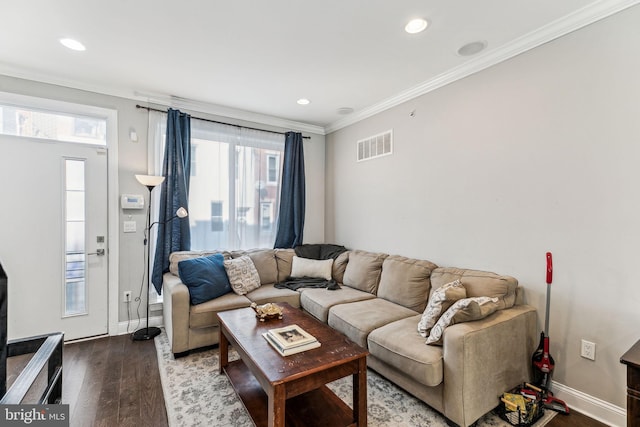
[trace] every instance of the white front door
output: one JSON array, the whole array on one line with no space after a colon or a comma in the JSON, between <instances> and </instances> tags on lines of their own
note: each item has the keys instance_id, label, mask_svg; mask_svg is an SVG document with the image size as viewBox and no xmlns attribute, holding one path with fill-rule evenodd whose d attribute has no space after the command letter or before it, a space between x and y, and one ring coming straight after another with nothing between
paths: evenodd
<instances>
[{"instance_id":1,"label":"white front door","mask_svg":"<svg viewBox=\"0 0 640 427\"><path fill-rule=\"evenodd\" d=\"M79 144L45 141L0 135L0 261L8 276L8 335L10 339L60 331L64 332L66 340L106 334L108 330L108 301L107 154L106 148Z\"/></svg>"}]
</instances>

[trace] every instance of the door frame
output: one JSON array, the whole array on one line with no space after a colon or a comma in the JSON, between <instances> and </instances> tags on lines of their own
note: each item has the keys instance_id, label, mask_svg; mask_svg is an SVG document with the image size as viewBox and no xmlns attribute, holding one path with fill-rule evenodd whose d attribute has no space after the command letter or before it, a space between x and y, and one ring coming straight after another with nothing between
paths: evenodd
<instances>
[{"instance_id":1,"label":"door frame","mask_svg":"<svg viewBox=\"0 0 640 427\"><path fill-rule=\"evenodd\" d=\"M107 122L106 136L107 162L107 203L108 209L107 216L108 238L107 242L108 266L108 295L107 299L108 327L108 335L117 335L118 331L119 311L118 313L119 303L118 299L119 291L119 188L118 173L119 169L118 156L118 110L105 108L86 104L74 103L51 99L0 91L0 101L13 104L53 111L95 116L106 118Z\"/></svg>"}]
</instances>

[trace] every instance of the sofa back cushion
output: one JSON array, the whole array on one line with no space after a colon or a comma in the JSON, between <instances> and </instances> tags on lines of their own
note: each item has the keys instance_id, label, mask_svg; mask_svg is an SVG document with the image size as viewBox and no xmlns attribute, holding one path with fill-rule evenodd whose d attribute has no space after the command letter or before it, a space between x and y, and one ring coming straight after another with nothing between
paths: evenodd
<instances>
[{"instance_id":1,"label":"sofa back cushion","mask_svg":"<svg viewBox=\"0 0 640 427\"><path fill-rule=\"evenodd\" d=\"M376 294L382 270L382 264L384 260L388 255L379 253L375 253L357 250L349 252L349 259L344 274L342 283L347 286L361 290L372 294Z\"/></svg>"},{"instance_id":2,"label":"sofa back cushion","mask_svg":"<svg viewBox=\"0 0 640 427\"><path fill-rule=\"evenodd\" d=\"M453 281L458 280L464 285L468 298L485 296L494 298L498 298L498 307L501 309L512 307L515 303L516 299L516 290L518 283L514 277L502 275L490 272L475 270L463 269L452 267L441 267L432 271L431 278L431 282L434 290L445 284Z\"/></svg>"},{"instance_id":3,"label":"sofa back cushion","mask_svg":"<svg viewBox=\"0 0 640 427\"><path fill-rule=\"evenodd\" d=\"M169 269L172 274L179 277L179 268L178 266L179 262L184 260L213 255L218 253L222 254L225 260L231 259L230 253L224 251L208 250L201 251L180 251L172 252L169 257L170 265Z\"/></svg>"},{"instance_id":4,"label":"sofa back cushion","mask_svg":"<svg viewBox=\"0 0 640 427\"><path fill-rule=\"evenodd\" d=\"M259 275L261 284L273 284L278 282L278 269L274 249L251 249L253 250L239 251L232 251L230 255L234 258L238 258L245 255L251 258Z\"/></svg>"},{"instance_id":5,"label":"sofa back cushion","mask_svg":"<svg viewBox=\"0 0 640 427\"><path fill-rule=\"evenodd\" d=\"M437 266L429 261L408 258L396 255L392 255L385 258L383 262L380 281L377 292L377 296L398 304L415 311L420 312L424 311L428 299L431 286L430 277L431 273Z\"/></svg>"},{"instance_id":6,"label":"sofa back cushion","mask_svg":"<svg viewBox=\"0 0 640 427\"><path fill-rule=\"evenodd\" d=\"M279 249L274 249L274 255L276 260L277 270L277 283L283 282L291 275L292 263L292 258L296 255L294 249Z\"/></svg>"},{"instance_id":7,"label":"sofa back cushion","mask_svg":"<svg viewBox=\"0 0 640 427\"><path fill-rule=\"evenodd\" d=\"M345 270L348 263L350 251L346 251L339 255L334 261L332 268L332 276L334 280L338 283L343 283Z\"/></svg>"}]
</instances>

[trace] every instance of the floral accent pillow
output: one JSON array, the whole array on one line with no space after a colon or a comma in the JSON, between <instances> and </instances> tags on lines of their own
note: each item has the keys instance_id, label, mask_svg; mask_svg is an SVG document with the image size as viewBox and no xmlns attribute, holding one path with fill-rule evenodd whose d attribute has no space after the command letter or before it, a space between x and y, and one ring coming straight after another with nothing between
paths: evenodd
<instances>
[{"instance_id":1,"label":"floral accent pillow","mask_svg":"<svg viewBox=\"0 0 640 427\"><path fill-rule=\"evenodd\" d=\"M496 311L500 307L498 298L484 297L474 297L470 298L465 298L457 301L443 314L430 331L430 334L426 341L426 344L433 345L442 345L442 336L446 327L459 323L483 319Z\"/></svg>"},{"instance_id":2,"label":"floral accent pillow","mask_svg":"<svg viewBox=\"0 0 640 427\"><path fill-rule=\"evenodd\" d=\"M424 337L428 337L431 330L443 313L457 301L466 297L466 290L459 280L455 280L440 287L433 292L424 311L417 328L419 333Z\"/></svg>"},{"instance_id":3,"label":"floral accent pillow","mask_svg":"<svg viewBox=\"0 0 640 427\"><path fill-rule=\"evenodd\" d=\"M259 275L251 258L247 254L240 257L224 261L224 265L232 290L239 295L244 295L260 287L261 284Z\"/></svg>"}]
</instances>

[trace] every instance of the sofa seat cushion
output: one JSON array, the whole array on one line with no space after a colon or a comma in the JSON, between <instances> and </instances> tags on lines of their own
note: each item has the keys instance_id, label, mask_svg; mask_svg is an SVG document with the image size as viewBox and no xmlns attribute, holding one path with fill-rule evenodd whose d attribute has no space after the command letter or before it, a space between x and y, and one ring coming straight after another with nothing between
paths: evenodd
<instances>
[{"instance_id":1,"label":"sofa seat cushion","mask_svg":"<svg viewBox=\"0 0 640 427\"><path fill-rule=\"evenodd\" d=\"M397 304L393 303L381 298L376 298L367 300L344 304L336 305L330 308L328 319L328 325L345 335L354 342L366 348L368 334L372 331L394 321L409 317L413 317L419 313ZM415 323L411 330L417 333Z\"/></svg>"},{"instance_id":2,"label":"sofa seat cushion","mask_svg":"<svg viewBox=\"0 0 640 427\"><path fill-rule=\"evenodd\" d=\"M270 302L274 303L285 302L292 306L297 308L300 307L300 295L298 292L285 288L283 289L275 288L273 284L266 284L268 285L263 285L257 289L246 294L246 297L257 304L260 305Z\"/></svg>"},{"instance_id":3,"label":"sofa seat cushion","mask_svg":"<svg viewBox=\"0 0 640 427\"><path fill-rule=\"evenodd\" d=\"M370 354L404 373L409 377L427 386L436 386L443 381L443 352L442 347L426 346L423 338L415 329L415 325L420 319L420 314L390 323L374 330L369 335L367 341Z\"/></svg>"},{"instance_id":4,"label":"sofa seat cushion","mask_svg":"<svg viewBox=\"0 0 640 427\"><path fill-rule=\"evenodd\" d=\"M246 307L250 306L251 302L247 297L239 295L235 293L229 293L212 300L196 305L190 305L189 327L194 328L201 328L214 326L218 325L218 320L216 316L216 313L227 310Z\"/></svg>"},{"instance_id":5,"label":"sofa seat cushion","mask_svg":"<svg viewBox=\"0 0 640 427\"><path fill-rule=\"evenodd\" d=\"M348 287L343 285L339 290L330 290L322 288L301 288L300 303L303 309L322 322L327 323L330 308L338 304L350 303L375 298L375 296L370 293Z\"/></svg>"}]
</instances>

